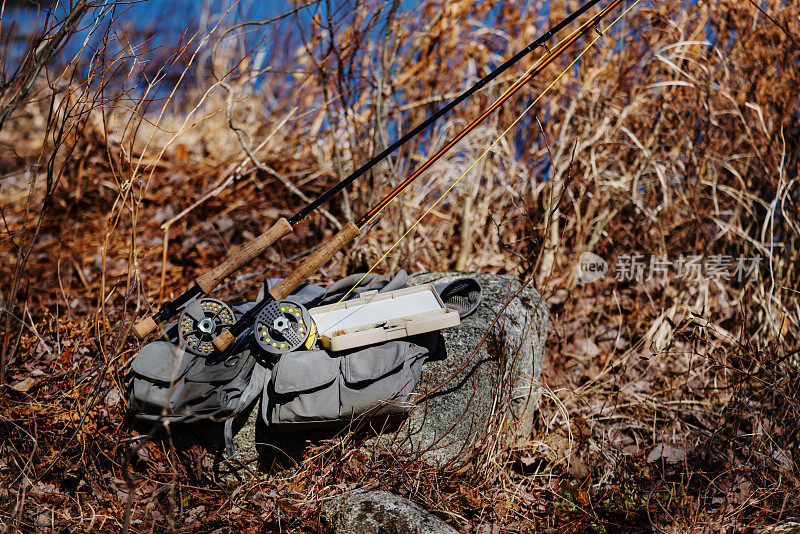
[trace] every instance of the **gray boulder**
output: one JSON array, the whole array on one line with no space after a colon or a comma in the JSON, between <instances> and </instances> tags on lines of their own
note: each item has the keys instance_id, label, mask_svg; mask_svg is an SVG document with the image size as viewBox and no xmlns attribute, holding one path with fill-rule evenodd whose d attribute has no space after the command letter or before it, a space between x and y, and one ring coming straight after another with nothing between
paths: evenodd
<instances>
[{"instance_id":1,"label":"gray boulder","mask_svg":"<svg viewBox=\"0 0 800 534\"><path fill-rule=\"evenodd\" d=\"M477 446L494 450L508 447L529 437L539 394L538 384L542 373L545 343L549 314L539 292L530 286L520 290L521 285L514 277L485 274L473 274L483 289L482 302L474 314L463 320L459 327L443 331L446 349L445 358L431 360L426 363L418 390L420 401L400 429L397 436L406 450L420 453L423 459L435 465L456 464L471 457ZM413 276L408 284L437 283L460 277L455 274L427 273Z\"/></svg>"},{"instance_id":2,"label":"gray boulder","mask_svg":"<svg viewBox=\"0 0 800 534\"><path fill-rule=\"evenodd\" d=\"M520 284L514 277L488 274L471 274L483 288L482 302L474 314L463 320L461 326L442 331L447 353L433 356L424 366L422 378L417 389L418 403L395 433L377 438L391 440L392 447L400 446L407 452L420 455L424 461L434 465L457 464L470 458L477 447L492 450L513 446L517 440L526 440L529 436L539 396L538 384L541 376L544 358L544 349L549 313L539 292L530 286L520 290ZM296 449L296 445L276 443L280 436L269 436L258 416L258 410L254 410L237 432L235 440L239 459L246 462L257 457L256 443L271 443L276 446L264 447L265 451ZM426 273L411 276L409 285L442 282L464 276L456 273ZM238 468L238 476L246 478L247 473Z\"/></svg>"},{"instance_id":3,"label":"gray boulder","mask_svg":"<svg viewBox=\"0 0 800 534\"><path fill-rule=\"evenodd\" d=\"M330 532L334 534L381 534L385 533L404 534L456 534L457 531L413 502L384 491L368 491L344 495L330 501L323 507L323 519Z\"/></svg>"},{"instance_id":4,"label":"gray boulder","mask_svg":"<svg viewBox=\"0 0 800 534\"><path fill-rule=\"evenodd\" d=\"M763 534L800 534L800 522L794 521L789 521L777 525L771 526L763 530Z\"/></svg>"}]
</instances>

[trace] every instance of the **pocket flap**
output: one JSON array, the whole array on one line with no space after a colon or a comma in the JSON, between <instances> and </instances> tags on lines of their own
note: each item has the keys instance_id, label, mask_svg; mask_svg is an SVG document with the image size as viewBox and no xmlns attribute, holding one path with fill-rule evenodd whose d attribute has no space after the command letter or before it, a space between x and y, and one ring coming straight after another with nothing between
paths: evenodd
<instances>
[{"instance_id":1,"label":"pocket flap","mask_svg":"<svg viewBox=\"0 0 800 534\"><path fill-rule=\"evenodd\" d=\"M394 341L370 347L347 355L343 357L343 373L346 383L353 384L376 380L390 373L400 367L409 355L410 342L402 341Z\"/></svg>"},{"instance_id":2,"label":"pocket flap","mask_svg":"<svg viewBox=\"0 0 800 534\"><path fill-rule=\"evenodd\" d=\"M224 361L213 365L208 365L205 358L198 357L196 362L190 368L186 374L186 381L207 383L218 382L228 382L232 380L242 372L243 368L249 364L254 363L254 359L250 357L250 351L246 350L241 353L231 356Z\"/></svg>"},{"instance_id":3,"label":"pocket flap","mask_svg":"<svg viewBox=\"0 0 800 534\"><path fill-rule=\"evenodd\" d=\"M180 378L186 371L191 364L195 357L172 344L165 341L154 341L143 346L132 362L131 367L136 374L149 379L164 382L171 382Z\"/></svg>"},{"instance_id":4,"label":"pocket flap","mask_svg":"<svg viewBox=\"0 0 800 534\"><path fill-rule=\"evenodd\" d=\"M337 378L339 364L339 358L330 357L324 350L314 350L289 353L283 355L275 366L272 378L273 390L278 394L286 394L299 393L319 388L329 384Z\"/></svg>"}]
</instances>

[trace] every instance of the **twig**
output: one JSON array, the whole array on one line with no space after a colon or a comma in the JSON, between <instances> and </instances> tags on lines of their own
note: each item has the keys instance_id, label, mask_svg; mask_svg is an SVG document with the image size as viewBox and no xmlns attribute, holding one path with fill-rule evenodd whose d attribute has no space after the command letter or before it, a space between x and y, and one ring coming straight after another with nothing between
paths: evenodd
<instances>
[{"instance_id":1,"label":"twig","mask_svg":"<svg viewBox=\"0 0 800 534\"><path fill-rule=\"evenodd\" d=\"M752 5L758 9L761 13L784 33L792 42L795 48L800 52L800 44L796 41L794 37L785 26L780 23L774 18L770 15L760 6L752 0L749 0Z\"/></svg>"},{"instance_id":2,"label":"twig","mask_svg":"<svg viewBox=\"0 0 800 534\"><path fill-rule=\"evenodd\" d=\"M78 0L69 13L53 37L48 40L44 46L39 45L31 49L24 62L19 69L19 74L11 88L2 88L3 95L0 95L0 131L8 118L27 96L41 70L65 38L72 34L75 25L83 15L88 7L88 0ZM40 40L45 40L44 35Z\"/></svg>"}]
</instances>

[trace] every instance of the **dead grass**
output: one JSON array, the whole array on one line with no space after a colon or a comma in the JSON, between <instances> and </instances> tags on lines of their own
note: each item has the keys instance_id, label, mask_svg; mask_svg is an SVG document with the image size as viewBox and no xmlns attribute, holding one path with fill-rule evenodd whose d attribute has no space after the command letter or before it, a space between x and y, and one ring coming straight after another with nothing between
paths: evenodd
<instances>
[{"instance_id":1,"label":"dead grass","mask_svg":"<svg viewBox=\"0 0 800 534\"><path fill-rule=\"evenodd\" d=\"M487 3L423 1L412 10L369 1L354 5L330 33L324 16L305 31L300 48L271 59L271 69L301 74L265 76L236 35L261 30L252 24L223 35L230 17L153 56L122 39L118 56L96 55L95 81L117 71L123 91L76 76L38 86L0 131L0 195L4 233L0 246L7 367L2 397L1 520L6 530L102 531L122 528L128 518L133 531L320 531L320 505L331 496L354 488L379 486L418 501L461 530L470 532L585 531L752 531L799 515L797 492L800 300L798 294L800 122L797 3L772 0L760 3L769 18L748 2L644 3L548 94L403 242L379 269L436 270L459 269L533 276L552 309L543 398L530 443L516 451L478 450L474 461L461 470L432 469L390 450L363 451L355 435L313 444L297 467L272 466L256 480L234 487L219 484L202 473L205 450L172 448L169 439L145 440L123 423L127 366L138 347L128 334L131 320L173 296L227 253L303 203L285 182L314 197L480 75L534 38L537 11L509 1L490 11ZM511 75L459 109L328 207L221 289L222 299L253 295L260 276L286 274L301 252L334 232L336 223L360 214L511 84ZM337 258L315 278L323 281L370 265L451 185L567 64L566 59L472 135L400 198L348 253ZM615 268L626 255L762 257L758 279L656 277L650 280L579 283L574 270L584 251L596 252ZM148 69L130 70L135 55ZM553 18L564 2L553 2Z\"/></svg>"}]
</instances>

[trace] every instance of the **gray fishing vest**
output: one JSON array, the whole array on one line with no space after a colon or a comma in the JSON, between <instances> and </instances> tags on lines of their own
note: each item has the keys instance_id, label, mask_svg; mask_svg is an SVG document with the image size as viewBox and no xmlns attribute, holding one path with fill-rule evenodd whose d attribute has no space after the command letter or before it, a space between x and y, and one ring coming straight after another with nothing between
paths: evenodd
<instances>
[{"instance_id":1,"label":"gray fishing vest","mask_svg":"<svg viewBox=\"0 0 800 534\"><path fill-rule=\"evenodd\" d=\"M444 347L440 335L436 333L340 352L331 352L321 349L301 350L284 354L278 359L257 357L259 349L250 335L244 336L231 350L232 356L220 363L209 365L206 358L189 353L177 346L176 322L165 328L166 341L155 341L144 345L132 362L131 369L133 377L129 399L129 411L136 420L155 423L188 423L202 421L226 421L223 430L226 453L231 458L235 456L232 437L233 421L262 396L261 415L267 425L280 429L342 425L362 416L402 414L412 407L412 395L421 374L423 364L430 355ZM292 294L291 299L308 307L335 303L364 276L354 274L334 283L326 290L313 284L303 284ZM447 306L465 316L474 310L480 298L480 288L473 279L462 279L436 288ZM406 287L407 273L402 270L390 275L366 275L348 299L367 291L387 292ZM255 304L242 303L231 306L237 319ZM281 280L269 278L261 289L257 301Z\"/></svg>"}]
</instances>

